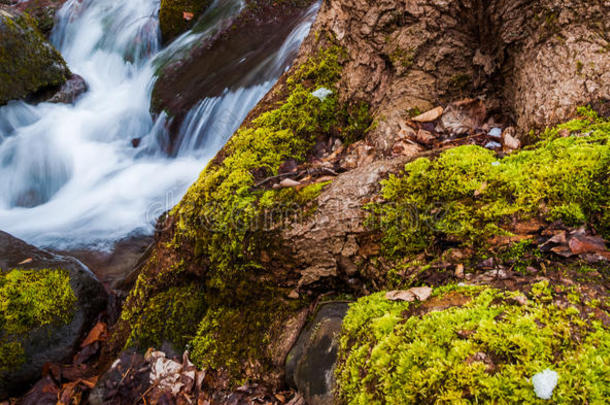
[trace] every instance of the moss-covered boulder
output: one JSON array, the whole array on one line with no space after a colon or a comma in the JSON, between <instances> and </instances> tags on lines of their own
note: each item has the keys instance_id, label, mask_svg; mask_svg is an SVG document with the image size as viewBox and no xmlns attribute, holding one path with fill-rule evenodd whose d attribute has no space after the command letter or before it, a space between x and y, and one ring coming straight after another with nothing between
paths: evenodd
<instances>
[{"instance_id":1,"label":"moss-covered boulder","mask_svg":"<svg viewBox=\"0 0 610 405\"><path fill-rule=\"evenodd\" d=\"M40 377L43 365L48 362L60 362L69 360L81 338L88 328L95 320L98 313L105 308L106 294L103 287L90 272L74 259L59 256L35 248L0 231L0 398L27 390L28 384Z\"/></svg>"},{"instance_id":2,"label":"moss-covered boulder","mask_svg":"<svg viewBox=\"0 0 610 405\"><path fill-rule=\"evenodd\" d=\"M182 33L188 30L195 23L197 19L207 8L212 2L212 0L161 0L161 5L159 15L159 22L163 41L167 43Z\"/></svg>"},{"instance_id":3,"label":"moss-covered boulder","mask_svg":"<svg viewBox=\"0 0 610 405\"><path fill-rule=\"evenodd\" d=\"M299 277L278 237L284 209L316 210L313 202L329 182L314 183L297 188L276 188L264 179L278 174L283 163L291 159L300 164L306 164L318 142L327 142L330 137L340 138L347 142L362 137L370 121L365 124L338 98L335 84L340 73L343 53L340 47L330 46L321 47L313 56L302 61L281 81L282 85L233 137L219 154L208 166L181 202L167 217L168 229L157 242L155 252L143 269L125 304L114 338L120 350L126 343L144 349L165 339L178 343L190 343L193 362L198 366L224 374L232 387L247 380L264 381L277 386L281 384L284 360L291 346L284 338L286 334L298 334L296 318L310 303L310 297L288 297ZM184 330L180 336L172 336L166 326L152 322L163 338L152 341L138 331L150 308L156 308L169 297L168 292L189 284L197 282L203 296L199 308L205 312L191 311L188 316L197 313L195 335L185 339L192 331ZM166 323L182 324L187 315L173 310L171 302ZM332 93L319 98L314 93L323 87Z\"/></svg>"},{"instance_id":4,"label":"moss-covered boulder","mask_svg":"<svg viewBox=\"0 0 610 405\"><path fill-rule=\"evenodd\" d=\"M35 21L38 28L45 36L49 36L55 24L55 16L58 10L62 7L66 0L26 0L20 2L14 6L17 10L27 12Z\"/></svg>"},{"instance_id":5,"label":"moss-covered boulder","mask_svg":"<svg viewBox=\"0 0 610 405\"><path fill-rule=\"evenodd\" d=\"M448 245L483 251L498 237L514 235L520 232L518 224L529 221L550 224L557 221L569 227L588 226L610 240L610 218L607 207L610 202L610 121L587 108L580 108L580 117L543 132L538 142L517 153L502 157L489 150L476 146L462 146L445 151L434 158L421 158L407 164L402 174L392 176L383 182L382 201L368 206L373 214L370 223L383 233L383 242L388 256L397 257L418 253L435 246Z\"/></svg>"},{"instance_id":6,"label":"moss-covered boulder","mask_svg":"<svg viewBox=\"0 0 610 405\"><path fill-rule=\"evenodd\" d=\"M550 286L548 282L539 282L531 287L528 293L508 292L486 287L446 287L436 289L431 298L425 303L393 302L380 293L363 298L351 306L344 321L340 347L340 356L337 372L339 402L352 404L487 403L545 403L536 395L531 378L547 368L559 374L558 383L552 394L553 403L569 404L576 403L603 404L610 395L608 359L610 355L610 335L607 299L586 299L577 286Z\"/></svg>"},{"instance_id":7,"label":"moss-covered boulder","mask_svg":"<svg viewBox=\"0 0 610 405\"><path fill-rule=\"evenodd\" d=\"M0 8L0 106L11 100L24 98L39 93L59 88L70 76L70 72L64 60L57 50L47 41L36 27L36 23L27 13L19 14L7 11L8 9Z\"/></svg>"}]
</instances>

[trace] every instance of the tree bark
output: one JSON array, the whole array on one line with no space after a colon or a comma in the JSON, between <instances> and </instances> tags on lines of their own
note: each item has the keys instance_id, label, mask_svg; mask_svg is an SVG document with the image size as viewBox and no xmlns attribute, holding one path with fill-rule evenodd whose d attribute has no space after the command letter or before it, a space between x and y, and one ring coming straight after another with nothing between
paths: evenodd
<instances>
[{"instance_id":1,"label":"tree bark","mask_svg":"<svg viewBox=\"0 0 610 405\"><path fill-rule=\"evenodd\" d=\"M342 83L343 96L350 99L358 98L371 101L382 119L377 129L370 134L370 139L381 154L387 154L406 112L414 107L423 110L469 96L483 96L489 105L524 132L556 123L569 117L579 105L590 103L607 106L610 95L609 19L610 2L606 0L412 0L354 1L331 0L325 1L313 30L319 38L327 34L347 49L350 59L344 71Z\"/></svg>"}]
</instances>

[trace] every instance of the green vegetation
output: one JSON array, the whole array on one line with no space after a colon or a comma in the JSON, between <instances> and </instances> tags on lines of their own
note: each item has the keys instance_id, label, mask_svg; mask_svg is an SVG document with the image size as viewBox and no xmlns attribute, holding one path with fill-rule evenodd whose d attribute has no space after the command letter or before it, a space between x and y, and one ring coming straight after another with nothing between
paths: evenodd
<instances>
[{"instance_id":1,"label":"green vegetation","mask_svg":"<svg viewBox=\"0 0 610 405\"><path fill-rule=\"evenodd\" d=\"M340 344L339 364L336 373L338 381L337 395L341 402L352 404L485 403L544 403L536 397L530 378L548 367L559 374L559 381L552 398L553 403L569 404L574 403L602 404L610 395L610 372L606 361L610 356L610 332L597 317L572 307L561 309L553 303L554 294L545 282L534 285L525 305L519 305L513 297L522 293L499 291L491 288L450 286L436 289L429 301L424 304L388 301L382 292L363 298L351 306L344 323ZM425 308L442 308L431 312Z\"/></svg>"},{"instance_id":2,"label":"green vegetation","mask_svg":"<svg viewBox=\"0 0 610 405\"><path fill-rule=\"evenodd\" d=\"M36 27L36 22L26 13L19 16L13 16L0 9L0 105L14 99L20 99L41 90L62 85L66 80L70 73L62 57L52 45L48 43Z\"/></svg>"},{"instance_id":3,"label":"green vegetation","mask_svg":"<svg viewBox=\"0 0 610 405\"><path fill-rule=\"evenodd\" d=\"M50 270L46 269L37 271L15 269L8 272L0 272L0 372L5 372L25 361L21 340L27 337L30 332L37 328L52 324L66 324L71 321L75 308L76 298L70 285L68 273L62 270Z\"/></svg>"},{"instance_id":4,"label":"green vegetation","mask_svg":"<svg viewBox=\"0 0 610 405\"><path fill-rule=\"evenodd\" d=\"M163 40L164 42L168 42L189 29L210 5L213 0L161 0L161 5L159 15L159 22Z\"/></svg>"},{"instance_id":5,"label":"green vegetation","mask_svg":"<svg viewBox=\"0 0 610 405\"><path fill-rule=\"evenodd\" d=\"M300 309L303 305L303 301L290 301L285 299L288 291L253 281L248 285L242 286L239 291L246 291L248 295L244 297L235 297L231 302L212 301L207 312L199 324L197 334L191 343L193 349L191 356L192 361L201 367L216 369L224 368L236 378L235 384L244 383L247 376L257 373L266 374L274 366L269 356L269 347L283 331L282 323L286 318Z\"/></svg>"},{"instance_id":6,"label":"green vegetation","mask_svg":"<svg viewBox=\"0 0 610 405\"><path fill-rule=\"evenodd\" d=\"M138 345L143 348L153 347L160 348L164 341L172 342L181 351L195 334L198 322L205 313L205 305L201 288L195 284L184 287L173 287L166 291L156 295L149 301L139 317L133 322L130 336L127 345Z\"/></svg>"},{"instance_id":7,"label":"green vegetation","mask_svg":"<svg viewBox=\"0 0 610 405\"><path fill-rule=\"evenodd\" d=\"M391 62L393 66L397 67L401 67L405 70L407 70L413 65L415 57L415 49L410 49L406 50L399 47L397 47L389 56Z\"/></svg>"},{"instance_id":8,"label":"green vegetation","mask_svg":"<svg viewBox=\"0 0 610 405\"><path fill-rule=\"evenodd\" d=\"M277 275L268 278L267 267L282 268L286 259L277 243L277 225L299 211L309 216L316 208L315 201L328 182L287 189L272 189L273 182L257 184L268 177L278 175L281 164L289 160L304 163L317 142L337 137L348 143L362 137L372 122L367 104L358 102L348 105L339 102L336 85L341 73L341 62L346 56L341 48L332 46L320 51L295 69L265 111L238 130L216 158L209 164L181 202L169 215L175 224L173 238L164 244L165 254L152 258L150 268L141 274L126 303L122 316L131 329L129 344L143 346L154 341L144 332L148 321L142 323L150 306L164 308L168 286L179 285L194 272L202 286L203 296L197 309L197 322L176 314L175 321L195 324L196 336L189 342L193 360L198 366L225 369L234 377L263 373L273 366L267 345L281 332L280 323L307 304L301 300L286 300L289 290L277 286ZM332 91L327 97L316 97L312 93L322 88ZM155 330L164 328L155 315L151 319ZM165 258L176 257L190 257L183 262Z\"/></svg>"},{"instance_id":9,"label":"green vegetation","mask_svg":"<svg viewBox=\"0 0 610 405\"><path fill-rule=\"evenodd\" d=\"M280 165L288 159L303 162L319 137L325 138L334 133L340 136L347 133L350 138L355 137L354 131L364 128L364 107L356 108L353 118L338 101L334 84L339 77L341 48L332 47L321 52L298 68L293 76L287 80L288 93L275 109L263 113L250 124L237 132L222 151L223 160L209 165L181 202L171 214L178 218L175 242L181 244L187 241L195 244L197 255L207 257L216 276L213 285L220 287L249 269L261 268L254 255L267 240L259 225L264 212L273 208L275 204L284 206L290 201L286 198L290 192L255 188L256 179L277 175ZM314 185L293 195L295 203L305 203L316 196L324 185ZM322 87L335 91L322 101L312 95L312 91ZM223 232L214 232L214 226L222 225Z\"/></svg>"},{"instance_id":10,"label":"green vegetation","mask_svg":"<svg viewBox=\"0 0 610 405\"><path fill-rule=\"evenodd\" d=\"M549 221L560 220L571 226L589 223L606 238L610 237L610 144L610 122L601 119L589 109L580 109L581 118L548 130L542 136L542 141L526 149L503 158L498 158L493 152L477 146L463 146L448 150L435 159L421 158L406 165L404 173L398 176L392 176L382 184L385 203L371 205L372 216L369 222L383 232L383 242L388 256L418 253L436 242L450 242L477 249L484 249L490 237L510 234L513 221L537 218ZM560 137L567 132L573 136Z\"/></svg>"}]
</instances>

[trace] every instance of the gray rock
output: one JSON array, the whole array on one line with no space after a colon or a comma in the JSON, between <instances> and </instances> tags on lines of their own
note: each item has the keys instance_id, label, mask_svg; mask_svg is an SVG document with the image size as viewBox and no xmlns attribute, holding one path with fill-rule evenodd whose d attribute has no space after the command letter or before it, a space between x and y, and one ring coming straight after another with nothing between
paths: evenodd
<instances>
[{"instance_id":1,"label":"gray rock","mask_svg":"<svg viewBox=\"0 0 610 405\"><path fill-rule=\"evenodd\" d=\"M33 19L26 13L22 13L4 6L0 6L0 105L6 104L9 100L22 99L34 100L50 91L54 91L62 85L71 74L60 53L45 39L37 28Z\"/></svg>"},{"instance_id":2,"label":"gray rock","mask_svg":"<svg viewBox=\"0 0 610 405\"><path fill-rule=\"evenodd\" d=\"M335 382L334 373L336 365L339 344L338 338L349 304L342 302L321 304L313 321L309 323L299 337L295 345L288 355L286 362L286 378L289 385L297 389L303 395L308 405L319 405L334 404L333 393Z\"/></svg>"},{"instance_id":3,"label":"gray rock","mask_svg":"<svg viewBox=\"0 0 610 405\"><path fill-rule=\"evenodd\" d=\"M81 76L76 74L72 74L72 75L62 86L59 91L52 96L48 101L52 103L58 103L73 104L79 96L87 91L88 87L85 81Z\"/></svg>"},{"instance_id":4,"label":"gray rock","mask_svg":"<svg viewBox=\"0 0 610 405\"><path fill-rule=\"evenodd\" d=\"M0 270L7 271L15 268L36 270L60 268L69 273L71 287L77 299L76 307L71 323L62 325L49 325L34 330L21 340L25 353L25 362L17 368L0 375L0 400L8 395L28 390L29 384L40 378L43 365L47 362L60 362L69 360L74 353L78 343L96 319L97 315L106 307L107 295L104 288L90 271L76 259L57 255L34 247L6 233L0 231Z\"/></svg>"}]
</instances>

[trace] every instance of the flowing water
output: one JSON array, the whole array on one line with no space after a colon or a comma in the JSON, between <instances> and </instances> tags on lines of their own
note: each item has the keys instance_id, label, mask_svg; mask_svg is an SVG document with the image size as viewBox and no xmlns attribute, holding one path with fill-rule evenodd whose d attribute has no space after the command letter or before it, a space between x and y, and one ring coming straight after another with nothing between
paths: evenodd
<instances>
[{"instance_id":1,"label":"flowing water","mask_svg":"<svg viewBox=\"0 0 610 405\"><path fill-rule=\"evenodd\" d=\"M313 22L318 5L312 7L280 47L254 70L234 81L220 96L203 99L188 113L180 129L174 155L167 156L166 118L163 114L154 122L149 112L156 67L187 52L190 47L221 29L245 5L239 0L216 0L192 31L181 36L161 51L158 23L159 0L68 0L58 14L58 20L51 39L64 57L72 71L84 77L90 89L73 105L42 103L37 105L15 102L0 108L0 229L37 245L59 249L89 248L108 249L117 240L138 234L151 234L157 217L176 203L206 164L224 144L249 112L288 67Z\"/></svg>"}]
</instances>

